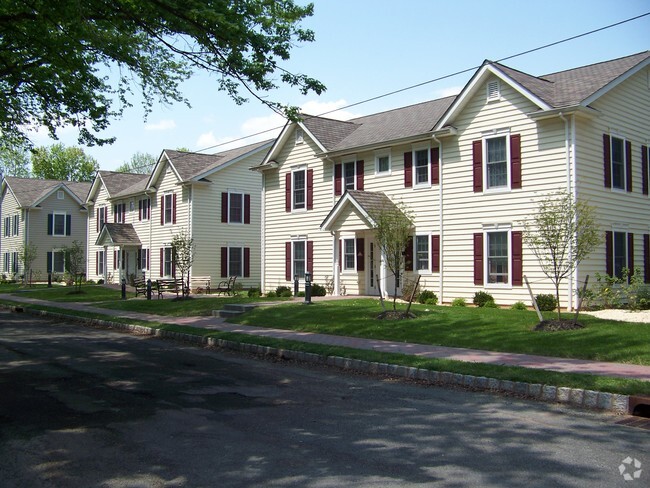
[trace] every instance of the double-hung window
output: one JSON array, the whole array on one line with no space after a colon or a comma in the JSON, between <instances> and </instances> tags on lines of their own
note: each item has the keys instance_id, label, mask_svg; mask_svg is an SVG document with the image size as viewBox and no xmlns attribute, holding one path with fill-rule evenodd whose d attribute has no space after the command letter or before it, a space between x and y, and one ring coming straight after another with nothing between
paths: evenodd
<instances>
[{"instance_id":1,"label":"double-hung window","mask_svg":"<svg viewBox=\"0 0 650 488\"><path fill-rule=\"evenodd\" d=\"M378 175L389 175L391 172L391 160L389 152L379 152L375 154L375 173Z\"/></svg>"},{"instance_id":2,"label":"double-hung window","mask_svg":"<svg viewBox=\"0 0 650 488\"><path fill-rule=\"evenodd\" d=\"M620 278L623 274L623 268L627 267L628 263L627 248L627 232L613 232L613 271L615 276Z\"/></svg>"},{"instance_id":3,"label":"double-hung window","mask_svg":"<svg viewBox=\"0 0 650 488\"><path fill-rule=\"evenodd\" d=\"M150 216L150 207L151 203L149 198L147 198L139 200L139 212L140 220L149 220Z\"/></svg>"},{"instance_id":4,"label":"double-hung window","mask_svg":"<svg viewBox=\"0 0 650 488\"><path fill-rule=\"evenodd\" d=\"M4 256L3 271L6 272L10 272L10 258L11 254L5 251Z\"/></svg>"},{"instance_id":5,"label":"double-hung window","mask_svg":"<svg viewBox=\"0 0 650 488\"><path fill-rule=\"evenodd\" d=\"M169 247L164 248L163 265L163 272L164 276L173 276L173 248Z\"/></svg>"},{"instance_id":6,"label":"double-hung window","mask_svg":"<svg viewBox=\"0 0 650 488\"><path fill-rule=\"evenodd\" d=\"M12 272L17 273L18 273L19 260L18 257L18 252L13 252L12 255Z\"/></svg>"},{"instance_id":7,"label":"double-hung window","mask_svg":"<svg viewBox=\"0 0 650 488\"><path fill-rule=\"evenodd\" d=\"M488 284L509 284L509 250L508 241L509 231L496 231L486 233L487 241L487 280Z\"/></svg>"},{"instance_id":8,"label":"double-hung window","mask_svg":"<svg viewBox=\"0 0 650 488\"><path fill-rule=\"evenodd\" d=\"M105 251L103 250L97 252L97 275L99 276L103 276L105 272Z\"/></svg>"},{"instance_id":9,"label":"double-hung window","mask_svg":"<svg viewBox=\"0 0 650 488\"><path fill-rule=\"evenodd\" d=\"M4 234L3 232L4 237L10 237L11 227L11 217L5 217L4 222Z\"/></svg>"},{"instance_id":10,"label":"double-hung window","mask_svg":"<svg viewBox=\"0 0 650 488\"><path fill-rule=\"evenodd\" d=\"M625 142L623 139L615 137L611 137L611 162L612 188L624 190L626 189L626 173L625 150Z\"/></svg>"},{"instance_id":11,"label":"double-hung window","mask_svg":"<svg viewBox=\"0 0 650 488\"><path fill-rule=\"evenodd\" d=\"M13 222L12 235L16 236L19 235L19 215L17 214L13 216Z\"/></svg>"},{"instance_id":12,"label":"double-hung window","mask_svg":"<svg viewBox=\"0 0 650 488\"><path fill-rule=\"evenodd\" d=\"M306 271L306 240L297 240L292 242L292 276L298 276L298 279L303 279L305 275Z\"/></svg>"},{"instance_id":13,"label":"double-hung window","mask_svg":"<svg viewBox=\"0 0 650 488\"><path fill-rule=\"evenodd\" d=\"M229 223L243 223L244 207L244 195L241 193L229 193L229 207L228 205L229 213ZM233 276L233 274L229 272L229 276Z\"/></svg>"},{"instance_id":14,"label":"double-hung window","mask_svg":"<svg viewBox=\"0 0 650 488\"><path fill-rule=\"evenodd\" d=\"M342 255L343 263L343 271L356 271L356 257L355 238L347 238L343 240L343 257Z\"/></svg>"},{"instance_id":15,"label":"double-hung window","mask_svg":"<svg viewBox=\"0 0 650 488\"><path fill-rule=\"evenodd\" d=\"M430 253L429 245L430 239L428 235L416 235L415 238L415 263L417 271L430 271L430 265L429 261Z\"/></svg>"},{"instance_id":16,"label":"double-hung window","mask_svg":"<svg viewBox=\"0 0 650 488\"><path fill-rule=\"evenodd\" d=\"M508 187L508 160L507 137L505 136L491 138L485 139L486 182L486 188L490 189L497 188L504 188Z\"/></svg>"},{"instance_id":17,"label":"double-hung window","mask_svg":"<svg viewBox=\"0 0 650 488\"><path fill-rule=\"evenodd\" d=\"M65 252L62 250L52 251L52 267L51 271L57 273L65 273Z\"/></svg>"},{"instance_id":18,"label":"double-hung window","mask_svg":"<svg viewBox=\"0 0 650 488\"><path fill-rule=\"evenodd\" d=\"M173 194L169 193L164 195L164 224L169 224L173 223Z\"/></svg>"},{"instance_id":19,"label":"double-hung window","mask_svg":"<svg viewBox=\"0 0 650 488\"><path fill-rule=\"evenodd\" d=\"M232 276L243 277L243 247L228 247L228 276Z\"/></svg>"},{"instance_id":20,"label":"double-hung window","mask_svg":"<svg viewBox=\"0 0 650 488\"><path fill-rule=\"evenodd\" d=\"M122 203L123 204L115 204L113 208L114 214L114 222L117 223L125 223L126 208L126 204Z\"/></svg>"},{"instance_id":21,"label":"double-hung window","mask_svg":"<svg viewBox=\"0 0 650 488\"><path fill-rule=\"evenodd\" d=\"M53 236L66 236L66 213L59 213L55 212L53 215Z\"/></svg>"},{"instance_id":22,"label":"double-hung window","mask_svg":"<svg viewBox=\"0 0 650 488\"><path fill-rule=\"evenodd\" d=\"M292 172L292 206L293 210L304 209L306 208L306 172L305 168L300 170L296 170Z\"/></svg>"},{"instance_id":23,"label":"double-hung window","mask_svg":"<svg viewBox=\"0 0 650 488\"><path fill-rule=\"evenodd\" d=\"M430 152L428 148L418 149L413 151L413 157L414 175L415 185L426 185L430 184L430 167L429 154Z\"/></svg>"},{"instance_id":24,"label":"double-hung window","mask_svg":"<svg viewBox=\"0 0 650 488\"><path fill-rule=\"evenodd\" d=\"M356 177L355 168L356 162L354 161L343 163L343 175L344 191L355 190L356 181Z\"/></svg>"},{"instance_id":25,"label":"double-hung window","mask_svg":"<svg viewBox=\"0 0 650 488\"><path fill-rule=\"evenodd\" d=\"M107 207L100 207L98 210L98 223L97 230L100 231L106 221L107 209Z\"/></svg>"}]
</instances>

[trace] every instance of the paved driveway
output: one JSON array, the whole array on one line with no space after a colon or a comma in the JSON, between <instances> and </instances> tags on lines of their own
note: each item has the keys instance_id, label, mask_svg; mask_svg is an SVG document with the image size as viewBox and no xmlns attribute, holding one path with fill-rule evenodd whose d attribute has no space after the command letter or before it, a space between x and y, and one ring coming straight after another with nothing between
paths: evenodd
<instances>
[{"instance_id":1,"label":"paved driveway","mask_svg":"<svg viewBox=\"0 0 650 488\"><path fill-rule=\"evenodd\" d=\"M576 487L647 486L650 478L650 436L647 431L616 425L612 416L574 411L502 397L343 374L330 369L264 361L152 339L0 312L0 485L4 487L196 487L234 486L319 487L364 486L481 486ZM626 483L617 468L628 455L642 463L640 478ZM633 464L623 474L634 472Z\"/></svg>"}]
</instances>

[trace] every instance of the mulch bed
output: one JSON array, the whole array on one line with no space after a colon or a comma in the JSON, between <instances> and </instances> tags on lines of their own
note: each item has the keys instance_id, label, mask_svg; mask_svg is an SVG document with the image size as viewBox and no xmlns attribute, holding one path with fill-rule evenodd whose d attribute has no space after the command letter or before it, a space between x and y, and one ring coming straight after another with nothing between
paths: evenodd
<instances>
[{"instance_id":1,"label":"mulch bed","mask_svg":"<svg viewBox=\"0 0 650 488\"><path fill-rule=\"evenodd\" d=\"M554 320L545 320L536 325L533 329L535 331L556 331L573 330L585 328L583 325L571 319L566 319L560 320L556 319Z\"/></svg>"},{"instance_id":2,"label":"mulch bed","mask_svg":"<svg viewBox=\"0 0 650 488\"><path fill-rule=\"evenodd\" d=\"M403 311L398 311L388 310L390 311L385 311L380 314L376 318L380 320L400 320L414 318L417 316L409 312L408 314Z\"/></svg>"}]
</instances>

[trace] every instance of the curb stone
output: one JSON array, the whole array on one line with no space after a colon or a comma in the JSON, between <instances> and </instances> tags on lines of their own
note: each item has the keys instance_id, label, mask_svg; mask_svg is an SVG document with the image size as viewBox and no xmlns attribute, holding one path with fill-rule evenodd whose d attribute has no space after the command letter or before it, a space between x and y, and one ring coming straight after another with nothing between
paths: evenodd
<instances>
[{"instance_id":1,"label":"curb stone","mask_svg":"<svg viewBox=\"0 0 650 488\"><path fill-rule=\"evenodd\" d=\"M373 374L395 376L407 379L418 379L433 384L459 386L483 391L511 393L546 402L555 402L576 407L606 411L618 414L629 414L629 396L583 389L524 383L448 372L442 372L386 363L376 363L362 360L332 356L324 356L314 353L308 353L232 341L163 330L145 326L115 322L109 320L89 318L42 310L33 309L23 306L10 306L0 305L0 307L16 312L23 312L38 316L52 317L139 334L188 342L192 344L216 347L259 355L274 356L280 359L298 359L309 363L324 364L344 369Z\"/></svg>"}]
</instances>

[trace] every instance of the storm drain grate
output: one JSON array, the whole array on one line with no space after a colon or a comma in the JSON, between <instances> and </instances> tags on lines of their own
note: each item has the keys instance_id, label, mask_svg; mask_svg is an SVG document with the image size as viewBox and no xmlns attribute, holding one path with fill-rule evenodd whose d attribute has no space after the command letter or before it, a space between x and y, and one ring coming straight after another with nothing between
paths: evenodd
<instances>
[{"instance_id":1,"label":"storm drain grate","mask_svg":"<svg viewBox=\"0 0 650 488\"><path fill-rule=\"evenodd\" d=\"M639 417L635 416L628 416L624 418L615 422L616 424L621 425L649 430L650 432L650 418Z\"/></svg>"}]
</instances>

